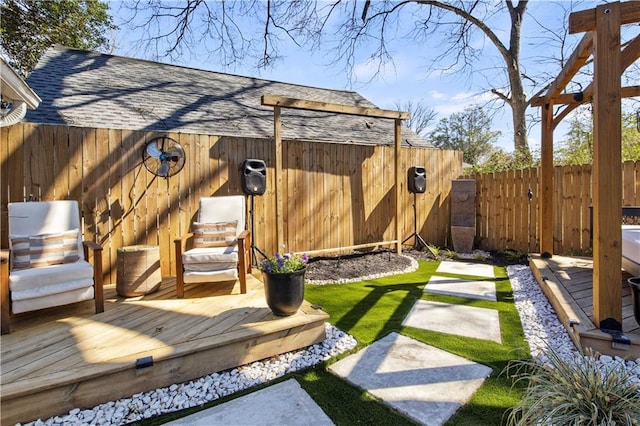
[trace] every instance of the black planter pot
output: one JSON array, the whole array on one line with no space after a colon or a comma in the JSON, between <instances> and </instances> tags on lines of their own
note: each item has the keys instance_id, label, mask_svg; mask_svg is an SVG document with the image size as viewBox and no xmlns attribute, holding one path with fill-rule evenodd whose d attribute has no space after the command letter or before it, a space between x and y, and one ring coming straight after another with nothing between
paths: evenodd
<instances>
[{"instance_id":1,"label":"black planter pot","mask_svg":"<svg viewBox=\"0 0 640 426\"><path fill-rule=\"evenodd\" d=\"M263 272L265 296L268 306L276 316L289 316L296 313L304 300L304 280L306 268L290 273L280 273L276 274Z\"/></svg>"},{"instance_id":2,"label":"black planter pot","mask_svg":"<svg viewBox=\"0 0 640 426\"><path fill-rule=\"evenodd\" d=\"M640 326L640 277L633 277L628 279L628 283L631 290L634 316L636 321Z\"/></svg>"}]
</instances>

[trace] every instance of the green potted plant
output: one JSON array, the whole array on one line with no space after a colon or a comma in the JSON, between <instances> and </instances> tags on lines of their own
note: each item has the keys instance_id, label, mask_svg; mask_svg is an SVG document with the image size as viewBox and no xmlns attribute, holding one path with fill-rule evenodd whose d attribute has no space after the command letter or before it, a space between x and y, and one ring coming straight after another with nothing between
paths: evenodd
<instances>
[{"instance_id":1,"label":"green potted plant","mask_svg":"<svg viewBox=\"0 0 640 426\"><path fill-rule=\"evenodd\" d=\"M269 307L276 316L289 316L295 314L301 305L304 299L304 280L308 258L306 254L287 253L287 254L276 253L273 257L267 257L261 262L259 267L262 272L263 276L265 295L266 300Z\"/></svg>"}]
</instances>

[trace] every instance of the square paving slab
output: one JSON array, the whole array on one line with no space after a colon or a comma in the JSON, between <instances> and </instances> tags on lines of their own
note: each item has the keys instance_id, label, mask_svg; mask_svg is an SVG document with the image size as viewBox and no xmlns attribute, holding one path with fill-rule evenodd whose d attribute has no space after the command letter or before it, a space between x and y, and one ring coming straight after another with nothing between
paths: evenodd
<instances>
[{"instance_id":1,"label":"square paving slab","mask_svg":"<svg viewBox=\"0 0 640 426\"><path fill-rule=\"evenodd\" d=\"M262 389L230 401L166 424L175 426L180 425L199 426L222 425L272 425L276 426L287 425L333 425L333 423L320 407L315 402L301 387L294 378Z\"/></svg>"},{"instance_id":2,"label":"square paving slab","mask_svg":"<svg viewBox=\"0 0 640 426\"><path fill-rule=\"evenodd\" d=\"M497 300L495 283L491 281L478 281L438 276L432 276L425 287L424 292L477 299L493 301Z\"/></svg>"},{"instance_id":3,"label":"square paving slab","mask_svg":"<svg viewBox=\"0 0 640 426\"><path fill-rule=\"evenodd\" d=\"M414 305L402 325L438 332L493 341L501 344L501 336L498 310L435 302L422 300L418 300Z\"/></svg>"},{"instance_id":4,"label":"square paving slab","mask_svg":"<svg viewBox=\"0 0 640 426\"><path fill-rule=\"evenodd\" d=\"M399 334L392 333L358 352L339 361L329 367L331 371L355 385L362 388L392 407L420 424L432 426L443 425L460 407L466 403L492 372L491 368L471 361Z\"/></svg>"},{"instance_id":5,"label":"square paving slab","mask_svg":"<svg viewBox=\"0 0 640 426\"><path fill-rule=\"evenodd\" d=\"M435 272L440 273L449 273L459 275L467 275L481 277L495 278L494 268L492 265L457 261L442 261Z\"/></svg>"}]
</instances>

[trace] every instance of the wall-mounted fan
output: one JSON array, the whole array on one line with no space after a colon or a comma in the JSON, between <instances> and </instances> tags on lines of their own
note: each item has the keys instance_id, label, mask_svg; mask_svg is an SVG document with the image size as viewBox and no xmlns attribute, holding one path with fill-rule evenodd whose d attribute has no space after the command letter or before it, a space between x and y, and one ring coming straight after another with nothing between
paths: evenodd
<instances>
[{"instance_id":1,"label":"wall-mounted fan","mask_svg":"<svg viewBox=\"0 0 640 426\"><path fill-rule=\"evenodd\" d=\"M185 161L185 154L184 150L178 142L173 139L166 136L159 136L151 140L146 143L142 154L143 162L147 170L155 175L162 177L167 178L176 174L184 167Z\"/></svg>"}]
</instances>

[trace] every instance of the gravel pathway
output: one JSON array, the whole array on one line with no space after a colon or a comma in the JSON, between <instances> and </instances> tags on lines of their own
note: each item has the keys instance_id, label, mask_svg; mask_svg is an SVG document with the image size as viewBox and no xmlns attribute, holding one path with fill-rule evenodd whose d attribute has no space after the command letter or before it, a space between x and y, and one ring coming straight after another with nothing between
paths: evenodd
<instances>
[{"instance_id":1,"label":"gravel pathway","mask_svg":"<svg viewBox=\"0 0 640 426\"><path fill-rule=\"evenodd\" d=\"M327 337L325 341L302 350L292 352L220 373L215 373L194 381L135 395L129 398L103 404L89 410L76 409L63 416L28 423L29 426L50 425L120 425L203 404L216 399L257 385L266 383L288 373L310 367L356 347L356 339L327 323L326 327ZM549 345L565 356L575 355L575 349L568 335L538 285L529 268L523 265L515 265L506 267L513 287L515 302L523 324L524 331L534 357L541 357L545 348ZM622 363L633 373L632 379L640 384L640 359L626 361L617 357L601 356L599 361L604 364L613 362Z\"/></svg>"}]
</instances>

